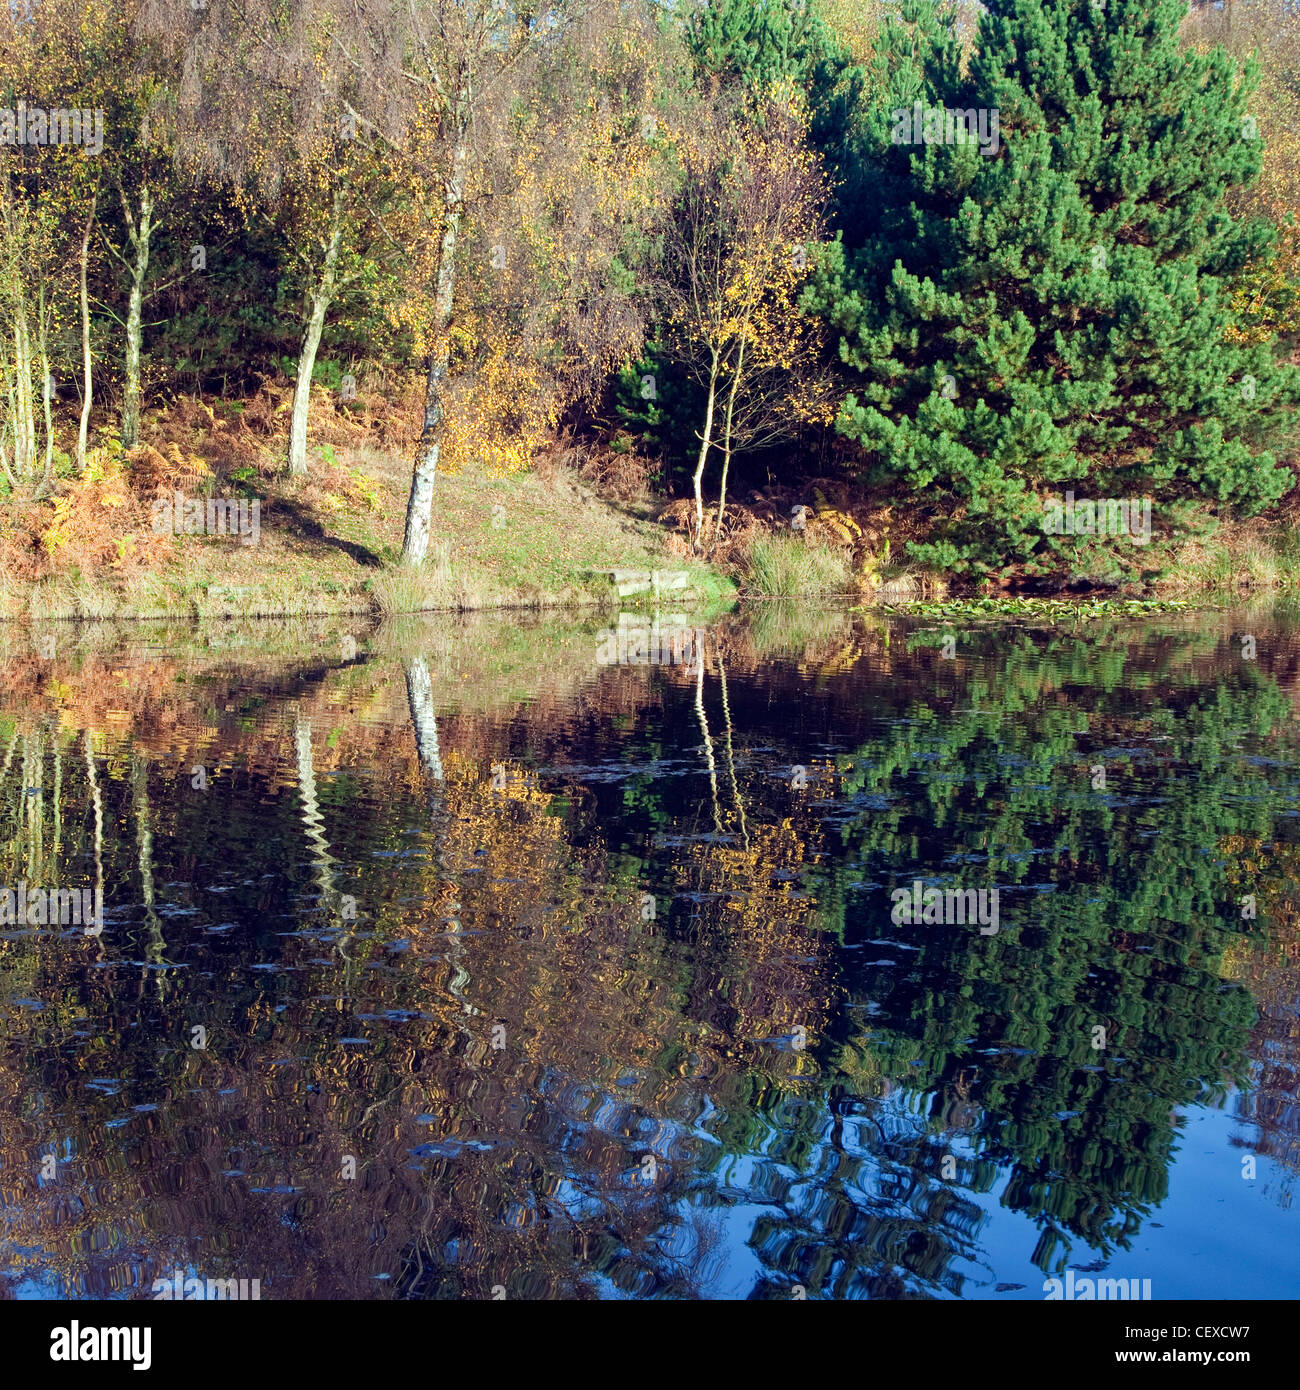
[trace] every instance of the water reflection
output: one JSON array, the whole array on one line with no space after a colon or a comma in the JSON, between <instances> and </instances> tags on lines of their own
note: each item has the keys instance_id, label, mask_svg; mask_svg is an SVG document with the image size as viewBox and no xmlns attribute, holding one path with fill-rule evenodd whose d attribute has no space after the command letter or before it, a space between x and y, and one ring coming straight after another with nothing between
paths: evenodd
<instances>
[{"instance_id":1,"label":"water reflection","mask_svg":"<svg viewBox=\"0 0 1300 1390\"><path fill-rule=\"evenodd\" d=\"M989 624L958 631L862 614L768 607L668 642L611 644L600 622L430 619L372 631L330 623L62 632L52 660L11 632L0 672L0 888L103 890L104 932L32 919L0 926L0 1267L9 1296L145 1296L174 1273L259 1280L263 1298L869 1297L1034 1297L1067 1266L1153 1277L1156 1297L1211 1296L1269 1279L1287 1297L1300 1277L1290 1192L1300 1155L1296 1026L1300 629L1287 614L1215 614L1054 630ZM1222 1117L1195 1200L1231 1204L1234 1240L1210 1270L1173 1234L1189 1117ZM996 931L947 915L898 922L893 893L998 892Z\"/></svg>"}]
</instances>

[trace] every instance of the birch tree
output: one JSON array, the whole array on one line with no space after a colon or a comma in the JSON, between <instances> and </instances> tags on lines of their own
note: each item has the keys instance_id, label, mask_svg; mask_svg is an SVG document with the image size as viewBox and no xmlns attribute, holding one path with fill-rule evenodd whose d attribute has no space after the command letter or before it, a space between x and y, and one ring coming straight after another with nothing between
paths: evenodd
<instances>
[{"instance_id":1,"label":"birch tree","mask_svg":"<svg viewBox=\"0 0 1300 1390\"><path fill-rule=\"evenodd\" d=\"M33 498L45 497L52 485L55 457L54 405L57 383L72 359L71 324L75 315L77 236L72 229L87 220L96 180L85 152L58 142L66 132L52 130L46 110L24 100L36 92L54 108L63 94L77 91L103 16L96 12L86 15L62 0L52 0L30 16L8 9L0 15L0 106L9 112L30 104L29 116L16 131L10 115L0 175L0 399L5 407L0 420L0 471L9 490Z\"/></svg>"},{"instance_id":2,"label":"birch tree","mask_svg":"<svg viewBox=\"0 0 1300 1390\"><path fill-rule=\"evenodd\" d=\"M710 454L717 447L723 456L715 536L723 521L727 480L734 449L766 446L793 435L803 420L829 419L830 384L822 368L822 330L798 312L798 296L808 269L810 244L823 233L820 206L826 196L826 184L806 143L806 122L789 89L773 93L756 114L721 101L680 135L682 178L680 191L665 228L659 291L677 358L701 383L705 404L693 477L696 545L704 544L703 482Z\"/></svg>"},{"instance_id":3,"label":"birch tree","mask_svg":"<svg viewBox=\"0 0 1300 1390\"><path fill-rule=\"evenodd\" d=\"M502 0L435 0L419 7L386 0L335 0L328 22L331 60L350 71L357 96L352 112L361 127L383 137L412 197L412 214L403 225L416 305L413 324L423 361L423 410L405 519L402 559L408 566L420 566L429 547L434 487L442 445L451 357L451 331L457 291L457 262L472 181L494 133L490 112L509 95L508 84L525 82L528 66L545 46L555 42L576 6L541 1L511 5Z\"/></svg>"},{"instance_id":4,"label":"birch tree","mask_svg":"<svg viewBox=\"0 0 1300 1390\"><path fill-rule=\"evenodd\" d=\"M456 260L475 145L476 118L511 68L518 66L548 28L554 12L543 5L532 19L491 0L444 0L425 15L414 16L408 38L412 60L402 65L401 77L415 92L414 113L419 126L426 122L442 136L433 149L440 158L432 164L418 142L407 132L403 151L430 195L425 214L436 219L439 229L427 281L432 301L425 334L424 407L405 519L402 558L406 566L421 566L429 546L434 486L441 447L450 352L450 333L456 292Z\"/></svg>"},{"instance_id":5,"label":"birch tree","mask_svg":"<svg viewBox=\"0 0 1300 1390\"><path fill-rule=\"evenodd\" d=\"M237 189L248 212L274 221L283 239L302 306L287 459L290 473L306 474L311 382L330 313L340 296L366 278L382 277L393 250L383 232L383 218L394 193L386 166L389 149L372 124L360 125L356 109L358 70L336 37L346 26L348 7L310 0L213 0L196 10L187 0L154 0L148 15L149 32L164 35L180 30L186 34L187 75L177 102L182 162L197 176ZM256 118L249 120L248 93L257 93Z\"/></svg>"}]
</instances>

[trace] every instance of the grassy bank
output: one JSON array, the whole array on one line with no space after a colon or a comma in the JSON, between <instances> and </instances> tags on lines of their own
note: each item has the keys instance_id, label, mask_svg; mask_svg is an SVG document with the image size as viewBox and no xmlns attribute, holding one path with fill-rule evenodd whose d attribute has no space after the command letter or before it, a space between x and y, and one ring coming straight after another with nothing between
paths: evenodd
<instances>
[{"instance_id":1,"label":"grassy bank","mask_svg":"<svg viewBox=\"0 0 1300 1390\"><path fill-rule=\"evenodd\" d=\"M935 604L947 598L977 600L991 596L1041 598L1055 596L1077 601L1087 597L1123 601L1175 599L1217 601L1300 589L1300 509L1292 503L1265 517L1214 524L1202 517L1205 533L1180 540L1168 538L1150 550L1114 544L1102 554L1081 555L1078 568L1044 579L1013 565L994 579L939 572L916 564L888 563L888 551L877 542L836 543L814 517L805 537L775 529L749 534L742 554L730 557L744 596L765 599L821 599L849 597L884 609L901 604ZM859 536L870 531L870 506L853 502L851 489L843 488L837 517L858 516ZM931 539L923 521L909 517L899 529L910 541Z\"/></svg>"},{"instance_id":2,"label":"grassy bank","mask_svg":"<svg viewBox=\"0 0 1300 1390\"><path fill-rule=\"evenodd\" d=\"M1179 550L1171 569L1156 582L1154 590L1161 593L1183 593L1241 590L1288 590L1300 588L1300 519L1292 506L1282 515L1223 525L1214 535L1185 543Z\"/></svg>"},{"instance_id":3,"label":"grassy bank","mask_svg":"<svg viewBox=\"0 0 1300 1390\"><path fill-rule=\"evenodd\" d=\"M615 488L553 464L501 477L471 468L436 479L431 544L425 564L415 571L399 564L409 477L408 449L345 441L352 429L316 450L306 478L287 477L275 420L264 437L253 434L236 404L189 402L157 416L149 444L127 456L107 435L87 473L63 479L52 501L0 506L0 618L12 620L360 616L384 617L426 611L539 610L644 608L653 595L620 593L610 581L612 571L685 573L688 593L670 593L663 606L699 613L745 598L892 605L1018 595L1217 598L1300 588L1300 513L1294 504L1265 518L1205 527L1199 538L1144 547L1113 545L1080 555L1080 569L1048 581L1011 569L990 580L934 572L907 560L908 542L927 539L928 516L881 505L847 481L824 478L774 485L730 506L726 525L699 557L692 552L691 501L656 502L639 486ZM255 537L158 534L153 530L153 502L178 493L189 499L233 498L259 507Z\"/></svg>"},{"instance_id":4,"label":"grassy bank","mask_svg":"<svg viewBox=\"0 0 1300 1390\"><path fill-rule=\"evenodd\" d=\"M78 565L70 552L51 572L27 579L7 570L0 578L0 614L9 619L295 616L512 608L541 609L621 605L607 573L616 569L688 572L692 607L718 605L734 598L735 588L720 572L670 552L664 533L641 508L618 508L564 470L492 478L472 469L436 480L431 548L422 568L413 571L399 563L410 463L374 449L353 449L319 460L305 480L267 471L243 482L246 500L260 503L256 543L225 536L193 535L150 537L150 563L127 570ZM227 479L216 491L231 496Z\"/></svg>"}]
</instances>

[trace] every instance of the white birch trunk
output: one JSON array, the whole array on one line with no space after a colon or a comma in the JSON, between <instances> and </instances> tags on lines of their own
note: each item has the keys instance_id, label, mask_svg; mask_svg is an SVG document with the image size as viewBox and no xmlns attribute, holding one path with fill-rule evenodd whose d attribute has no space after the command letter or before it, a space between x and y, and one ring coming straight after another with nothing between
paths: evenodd
<instances>
[{"instance_id":1,"label":"white birch trunk","mask_svg":"<svg viewBox=\"0 0 1300 1390\"><path fill-rule=\"evenodd\" d=\"M122 443L125 449L135 448L139 441L142 387L141 381L142 317L143 290L149 260L153 205L150 191L146 187L141 191L139 220L128 217L128 232L135 255L133 265L126 326L125 380L121 424Z\"/></svg>"},{"instance_id":2,"label":"white birch trunk","mask_svg":"<svg viewBox=\"0 0 1300 1390\"><path fill-rule=\"evenodd\" d=\"M337 189L334 196L330 227L320 279L311 296L311 306L299 355L291 421L288 467L291 474L303 475L307 473L306 448L310 390L313 371L327 313L336 293L336 269L343 238L343 190Z\"/></svg>"},{"instance_id":3,"label":"white birch trunk","mask_svg":"<svg viewBox=\"0 0 1300 1390\"><path fill-rule=\"evenodd\" d=\"M93 399L93 385L88 288L88 267L90 238L96 211L97 195L92 201L79 253L79 283L83 377L83 396L79 424L76 460L79 471L85 471L88 429Z\"/></svg>"},{"instance_id":4,"label":"white birch trunk","mask_svg":"<svg viewBox=\"0 0 1300 1390\"><path fill-rule=\"evenodd\" d=\"M433 340L427 366L423 428L418 442L405 523L402 562L415 568L422 564L429 546L434 481L440 452L444 384L448 372L450 349L448 333L454 303L456 246L463 209L464 180L468 158L468 122L463 118L459 125L450 174L444 192L443 229L436 277ZM462 94L462 113L467 103L467 94Z\"/></svg>"},{"instance_id":5,"label":"white birch trunk","mask_svg":"<svg viewBox=\"0 0 1300 1390\"><path fill-rule=\"evenodd\" d=\"M693 479L695 506L695 543L698 548L702 537L703 522L702 479L712 435L719 367L719 353L715 347L712 356L705 420L701 438L701 446Z\"/></svg>"}]
</instances>

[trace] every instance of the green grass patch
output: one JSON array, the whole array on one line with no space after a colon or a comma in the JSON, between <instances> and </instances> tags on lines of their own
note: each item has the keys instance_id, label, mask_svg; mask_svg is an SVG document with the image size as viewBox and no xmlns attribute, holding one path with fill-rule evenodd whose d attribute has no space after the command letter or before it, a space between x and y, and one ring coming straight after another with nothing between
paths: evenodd
<instances>
[{"instance_id":1,"label":"green grass patch","mask_svg":"<svg viewBox=\"0 0 1300 1390\"><path fill-rule=\"evenodd\" d=\"M845 551L814 541L786 535L775 534L754 539L750 546L743 570L745 596L783 599L821 597L848 594L853 588L849 558Z\"/></svg>"}]
</instances>

